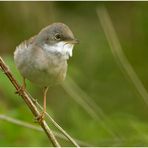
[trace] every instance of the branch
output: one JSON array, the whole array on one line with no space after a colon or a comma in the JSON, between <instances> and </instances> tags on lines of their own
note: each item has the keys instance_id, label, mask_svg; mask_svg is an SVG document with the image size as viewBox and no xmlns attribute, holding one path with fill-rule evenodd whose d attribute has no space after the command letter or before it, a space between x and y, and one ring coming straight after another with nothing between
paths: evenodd
<instances>
[{"instance_id":1,"label":"branch","mask_svg":"<svg viewBox=\"0 0 148 148\"><path fill-rule=\"evenodd\" d=\"M2 70L8 78L14 87L15 87L16 91L18 91L20 95L27 105L28 107L29 108L36 119L40 116L41 116L41 115L37 108L34 104L33 102L26 92L22 89L21 88L21 87L15 79L8 68L7 67L5 63L4 62L0 56L0 66ZM38 122L46 134L53 145L53 146L60 147L60 146L54 135L52 131L47 124L45 120L39 121L38 119Z\"/></svg>"}]
</instances>

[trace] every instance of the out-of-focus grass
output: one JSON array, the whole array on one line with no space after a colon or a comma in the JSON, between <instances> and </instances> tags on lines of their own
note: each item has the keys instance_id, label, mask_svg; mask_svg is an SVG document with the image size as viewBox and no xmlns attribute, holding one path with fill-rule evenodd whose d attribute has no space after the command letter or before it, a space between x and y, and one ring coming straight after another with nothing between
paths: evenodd
<instances>
[{"instance_id":1,"label":"out-of-focus grass","mask_svg":"<svg viewBox=\"0 0 148 148\"><path fill-rule=\"evenodd\" d=\"M127 80L117 65L112 54L106 38L96 14L96 8L104 3L107 8L112 20L122 46L125 53L132 66L143 83L146 89L148 88L147 73L147 62L148 32L147 28L148 24L148 8L148 2L0 2L0 20L0 54L8 65L20 83L21 83L21 77L15 67L13 59L13 52L16 46L22 41L39 32L40 29L49 24L56 21L60 21L66 23L73 31L76 37L80 40L80 44L75 47L73 57L67 62L69 63L68 74L81 91L70 85L70 82L67 78L64 84L69 84L68 86L80 97L85 98L85 95L93 101L99 107L103 114L103 115L87 101L87 103L96 114L100 120L95 120L88 114L84 108L73 99L72 95L67 93L61 86L56 86L50 89L48 96L48 111L69 134L77 138L97 146L148 146L147 137L148 130L147 125L148 108L132 86ZM0 121L0 146L50 146L45 135L39 132L28 129L22 128L12 124ZM0 113L4 114L27 121L34 121L29 111L23 101L18 96L14 94L14 89L5 76L5 75L0 72ZM42 103L42 90L36 86L29 82L27 82L27 90ZM109 133L102 123L113 132L116 136ZM63 141L62 141L63 145L69 145Z\"/></svg>"}]
</instances>

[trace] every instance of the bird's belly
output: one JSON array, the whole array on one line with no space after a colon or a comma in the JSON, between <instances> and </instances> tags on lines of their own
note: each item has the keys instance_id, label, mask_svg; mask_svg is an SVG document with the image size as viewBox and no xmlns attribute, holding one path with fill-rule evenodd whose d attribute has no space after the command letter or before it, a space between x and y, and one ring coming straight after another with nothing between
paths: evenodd
<instances>
[{"instance_id":1,"label":"bird's belly","mask_svg":"<svg viewBox=\"0 0 148 148\"><path fill-rule=\"evenodd\" d=\"M59 57L55 54L56 55L52 55L48 53L43 52L42 50L38 50L38 52L32 53L32 51L28 48L25 50L20 50L18 49L15 53L15 57L14 57L16 65L22 75L22 76L26 78L32 82L41 86L48 86L57 84L61 82L65 79L67 68L67 61L64 59Z\"/></svg>"},{"instance_id":2,"label":"bird's belly","mask_svg":"<svg viewBox=\"0 0 148 148\"><path fill-rule=\"evenodd\" d=\"M25 67L22 67L24 68L20 70L20 71L24 77L31 81L32 82L41 86L50 86L55 85L62 82L65 78L67 69L67 65L55 65L57 66L53 65L48 65L50 66L46 69L38 69L37 66L33 65L29 65Z\"/></svg>"}]
</instances>

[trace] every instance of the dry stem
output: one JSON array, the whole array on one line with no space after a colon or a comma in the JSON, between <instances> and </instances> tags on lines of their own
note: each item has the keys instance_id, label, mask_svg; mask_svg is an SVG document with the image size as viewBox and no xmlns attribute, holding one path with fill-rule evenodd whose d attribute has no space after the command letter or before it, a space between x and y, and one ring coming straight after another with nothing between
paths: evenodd
<instances>
[{"instance_id":1,"label":"dry stem","mask_svg":"<svg viewBox=\"0 0 148 148\"><path fill-rule=\"evenodd\" d=\"M0 56L0 66L2 70L11 82L15 88L17 92L19 92L20 95L27 105L33 114L36 119L41 115L37 108L34 104L33 102L26 92L22 89L21 88L21 87L15 79L8 68L7 67L5 63L4 62ZM43 121L38 122L43 129L46 134L51 142L52 142L53 146L60 147L60 145L56 139L52 131L47 124L45 120L41 120Z\"/></svg>"}]
</instances>

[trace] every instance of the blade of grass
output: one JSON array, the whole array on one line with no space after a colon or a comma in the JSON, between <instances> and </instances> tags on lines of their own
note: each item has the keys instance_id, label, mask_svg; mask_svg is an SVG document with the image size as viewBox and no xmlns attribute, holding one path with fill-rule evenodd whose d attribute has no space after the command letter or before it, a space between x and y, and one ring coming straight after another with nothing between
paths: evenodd
<instances>
[{"instance_id":1,"label":"blade of grass","mask_svg":"<svg viewBox=\"0 0 148 148\"><path fill-rule=\"evenodd\" d=\"M38 126L32 124L21 120L19 120L15 118L13 118L3 114L0 114L0 120L3 120L13 124L21 126L27 128L38 131L43 132L44 132L42 128ZM64 140L68 141L68 139L60 133L55 131L53 131L53 132L55 136ZM92 146L92 145L80 140L76 139L74 140L78 142L77 143L81 145L82 146Z\"/></svg>"},{"instance_id":2,"label":"blade of grass","mask_svg":"<svg viewBox=\"0 0 148 148\"><path fill-rule=\"evenodd\" d=\"M125 54L124 53L122 48L115 30L112 23L111 19L105 6L104 6L97 8L97 14L103 29L107 39L110 46L110 48L115 59L121 70L125 72L123 73L126 74L139 94L140 94L142 98L146 104L147 106L148 104L148 93L141 81L134 70L132 66L128 60Z\"/></svg>"},{"instance_id":3,"label":"blade of grass","mask_svg":"<svg viewBox=\"0 0 148 148\"><path fill-rule=\"evenodd\" d=\"M116 139L118 139L120 142L120 137L110 126L110 124L106 121L109 121L109 119L105 113L103 111L100 106L99 106L94 102L92 98L88 96L88 94L81 89L69 76L67 76L67 80L66 82L62 84L62 86L67 93L68 94L85 110L90 116L90 117L100 123L103 128L111 135Z\"/></svg>"}]
</instances>

